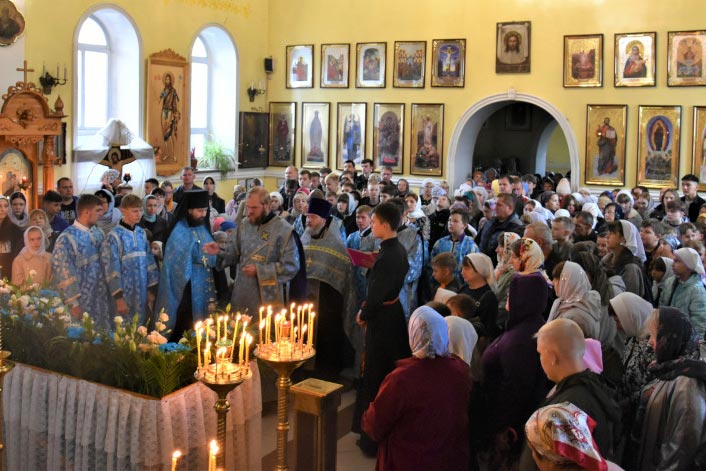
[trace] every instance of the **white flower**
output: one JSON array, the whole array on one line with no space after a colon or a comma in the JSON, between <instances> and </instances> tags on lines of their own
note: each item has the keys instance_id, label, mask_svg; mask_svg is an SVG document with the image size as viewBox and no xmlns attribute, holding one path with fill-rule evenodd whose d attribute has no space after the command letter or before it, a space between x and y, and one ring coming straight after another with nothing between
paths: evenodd
<instances>
[{"instance_id":1,"label":"white flower","mask_svg":"<svg viewBox=\"0 0 706 471\"><path fill-rule=\"evenodd\" d=\"M164 323L160 322L156 322L155 324L156 330L160 332L166 329L166 325Z\"/></svg>"},{"instance_id":2,"label":"white flower","mask_svg":"<svg viewBox=\"0 0 706 471\"><path fill-rule=\"evenodd\" d=\"M39 299L40 302L44 304L46 304L50 301L47 298L43 297Z\"/></svg>"},{"instance_id":3,"label":"white flower","mask_svg":"<svg viewBox=\"0 0 706 471\"><path fill-rule=\"evenodd\" d=\"M165 323L169 320L169 316L164 312L161 312L159 316L159 321Z\"/></svg>"},{"instance_id":4,"label":"white flower","mask_svg":"<svg viewBox=\"0 0 706 471\"><path fill-rule=\"evenodd\" d=\"M37 274L36 270L33 270L33 269L29 271L29 276L30 278L34 278L38 275Z\"/></svg>"},{"instance_id":5,"label":"white flower","mask_svg":"<svg viewBox=\"0 0 706 471\"><path fill-rule=\"evenodd\" d=\"M139 328L138 326L137 332L140 336L145 337L148 335L148 332L146 327L144 326L140 326Z\"/></svg>"},{"instance_id":6,"label":"white flower","mask_svg":"<svg viewBox=\"0 0 706 471\"><path fill-rule=\"evenodd\" d=\"M122 317L120 316L115 316L114 319L114 323L117 325L122 325L122 324L124 321Z\"/></svg>"}]
</instances>

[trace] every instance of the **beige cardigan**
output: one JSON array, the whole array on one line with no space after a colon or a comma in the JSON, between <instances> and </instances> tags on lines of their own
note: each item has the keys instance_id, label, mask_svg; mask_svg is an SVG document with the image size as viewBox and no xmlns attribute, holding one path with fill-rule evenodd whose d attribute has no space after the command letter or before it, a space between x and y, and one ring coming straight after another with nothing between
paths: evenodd
<instances>
[{"instance_id":1,"label":"beige cardigan","mask_svg":"<svg viewBox=\"0 0 706 471\"><path fill-rule=\"evenodd\" d=\"M47 251L39 255L33 255L26 251L19 254L13 262L12 269L12 283L17 286L21 286L26 283L32 270L37 273L32 278L32 283L37 283L41 285L47 282L51 281L52 275L50 263L51 256Z\"/></svg>"}]
</instances>

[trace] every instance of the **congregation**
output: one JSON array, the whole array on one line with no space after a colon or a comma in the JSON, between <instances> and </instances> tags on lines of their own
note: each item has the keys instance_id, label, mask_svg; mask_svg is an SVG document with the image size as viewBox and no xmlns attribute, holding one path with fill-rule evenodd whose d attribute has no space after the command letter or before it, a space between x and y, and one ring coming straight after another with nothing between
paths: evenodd
<instances>
[{"instance_id":1,"label":"congregation","mask_svg":"<svg viewBox=\"0 0 706 471\"><path fill-rule=\"evenodd\" d=\"M57 289L75 319L87 312L98 326L109 330L114 316L138 315L141 325L153 322L161 310L169 314L168 328L173 342L220 306L252 315L262 306L285 307L292 303L313 302L318 318L313 376L335 382L349 377L357 389L352 431L360 434L359 447L364 454L377 457L377 469L509 470L555 469L706 470L706 366L700 349L706 339L706 200L698 195L699 178L684 174L680 189L662 188L656 201L645 187L597 192L584 188L572 193L570 180L562 175L502 174L495 169L475 170L457 190L442 181L424 180L418 192L386 166L376 173L372 159L363 159L360 171L348 160L339 175L326 167L316 171L286 167L283 186L266 190L257 179L250 189L237 184L229 201L218 196L212 176L196 185L194 168L183 167L180 186L151 177L140 190L130 187L116 170L106 171L96 194L74 195L73 181L65 176L43 195L41 208L29 211L22 191L0 196L0 275L19 287L36 283Z\"/></svg>"}]
</instances>

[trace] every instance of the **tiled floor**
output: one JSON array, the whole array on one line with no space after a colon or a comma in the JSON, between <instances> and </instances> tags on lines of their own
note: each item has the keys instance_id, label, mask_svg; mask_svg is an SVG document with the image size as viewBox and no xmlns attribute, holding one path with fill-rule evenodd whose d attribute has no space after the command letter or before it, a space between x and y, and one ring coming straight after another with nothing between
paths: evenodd
<instances>
[{"instance_id":1,"label":"tiled floor","mask_svg":"<svg viewBox=\"0 0 706 471\"><path fill-rule=\"evenodd\" d=\"M341 403L339 408L338 423L337 471L372 471L375 467L375 459L365 457L355 444L358 435L349 432L353 405L355 400L355 392L351 390L342 394ZM266 408L267 412L262 417L262 450L263 454L262 469L266 471L274 469L276 462L276 410L272 408ZM290 426L288 454L288 465L293 471L296 460L293 444L294 416L290 413Z\"/></svg>"}]
</instances>

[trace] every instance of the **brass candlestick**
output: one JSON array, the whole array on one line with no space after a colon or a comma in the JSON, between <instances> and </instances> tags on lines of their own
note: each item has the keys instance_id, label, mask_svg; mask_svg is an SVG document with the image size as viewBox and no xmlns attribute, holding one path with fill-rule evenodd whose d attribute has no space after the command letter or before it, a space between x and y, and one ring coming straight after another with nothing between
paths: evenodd
<instances>
[{"instance_id":1,"label":"brass candlestick","mask_svg":"<svg viewBox=\"0 0 706 471\"><path fill-rule=\"evenodd\" d=\"M218 398L213 406L217 414L217 439L219 448L217 458L217 466L220 470L225 468L226 423L226 418L231 406L230 402L227 399L227 395L233 390L244 382L252 377L252 372L247 365L239 365L232 363L226 359L218 359L216 363L207 366L199 369L194 374L195 378L217 394Z\"/></svg>"},{"instance_id":2,"label":"brass candlestick","mask_svg":"<svg viewBox=\"0 0 706 471\"><path fill-rule=\"evenodd\" d=\"M280 354L280 349L277 348L277 344L268 344L263 347L261 344L254 354L277 373L278 379L276 383L278 392L277 407L277 463L275 469L279 471L284 471L288 469L287 462L287 445L289 425L288 416L288 396L289 390L292 384L291 379L291 374L304 363L308 360L314 357L316 353L314 347L305 347L290 356L284 356Z\"/></svg>"},{"instance_id":3,"label":"brass candlestick","mask_svg":"<svg viewBox=\"0 0 706 471\"><path fill-rule=\"evenodd\" d=\"M4 420L3 414L2 395L4 378L6 374L10 372L15 365L14 362L7 360L11 354L11 352L4 350L0 350L0 469L3 469L3 462L4 444L2 443L3 431L2 425ZM1 334L0 336L0 343L1 341Z\"/></svg>"}]
</instances>

